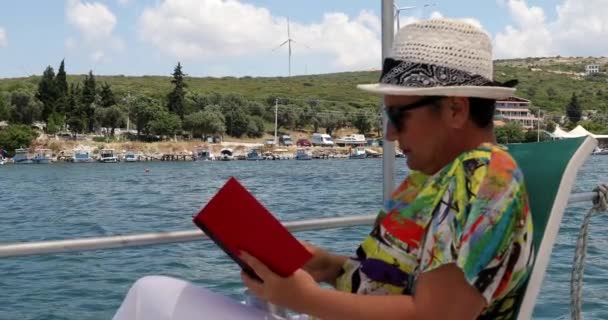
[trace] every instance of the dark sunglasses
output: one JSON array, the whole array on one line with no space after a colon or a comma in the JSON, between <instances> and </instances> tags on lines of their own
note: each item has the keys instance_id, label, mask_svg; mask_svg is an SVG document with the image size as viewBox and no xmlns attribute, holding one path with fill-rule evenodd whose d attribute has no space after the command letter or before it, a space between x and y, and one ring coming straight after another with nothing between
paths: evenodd
<instances>
[{"instance_id":1,"label":"dark sunglasses","mask_svg":"<svg viewBox=\"0 0 608 320\"><path fill-rule=\"evenodd\" d=\"M403 129L402 120L405 112L414 109L432 105L436 105L444 97L440 96L430 96L422 99L413 103L407 105L397 106L389 106L384 109L388 119L392 125L397 131L401 131Z\"/></svg>"}]
</instances>

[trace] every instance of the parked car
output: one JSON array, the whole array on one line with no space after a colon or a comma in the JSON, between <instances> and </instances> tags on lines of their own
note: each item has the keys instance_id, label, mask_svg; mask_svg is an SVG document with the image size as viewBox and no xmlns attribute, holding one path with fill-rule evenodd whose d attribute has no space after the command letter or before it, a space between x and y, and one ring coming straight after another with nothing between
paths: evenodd
<instances>
[{"instance_id":1,"label":"parked car","mask_svg":"<svg viewBox=\"0 0 608 320\"><path fill-rule=\"evenodd\" d=\"M332 140L330 135L326 134L318 133L314 133L311 140L314 147L315 146L332 147L334 146L334 142Z\"/></svg>"},{"instance_id":2,"label":"parked car","mask_svg":"<svg viewBox=\"0 0 608 320\"><path fill-rule=\"evenodd\" d=\"M275 140L273 139L268 139L265 141L265 145L268 146L274 146L275 144Z\"/></svg>"},{"instance_id":3,"label":"parked car","mask_svg":"<svg viewBox=\"0 0 608 320\"><path fill-rule=\"evenodd\" d=\"M297 146L302 147L311 147L312 145L312 143L307 139L298 139L296 143Z\"/></svg>"},{"instance_id":4,"label":"parked car","mask_svg":"<svg viewBox=\"0 0 608 320\"><path fill-rule=\"evenodd\" d=\"M284 135L279 138L279 144L285 146L289 146L293 145L293 141L292 141L290 136L288 135Z\"/></svg>"}]
</instances>

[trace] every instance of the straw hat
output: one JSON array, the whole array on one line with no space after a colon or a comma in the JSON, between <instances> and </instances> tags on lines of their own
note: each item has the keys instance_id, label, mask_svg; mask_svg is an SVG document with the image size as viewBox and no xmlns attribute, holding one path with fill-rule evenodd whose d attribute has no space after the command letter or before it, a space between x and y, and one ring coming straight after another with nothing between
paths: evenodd
<instances>
[{"instance_id":1,"label":"straw hat","mask_svg":"<svg viewBox=\"0 0 608 320\"><path fill-rule=\"evenodd\" d=\"M445 96L475 97L493 99L502 99L514 95L516 81L511 81L504 83L493 81L493 66L491 40L487 34L475 26L462 21L447 19L433 19L407 25L400 30L395 37L392 53L384 61L380 83L359 85L358 88L367 91L386 95Z\"/></svg>"}]
</instances>

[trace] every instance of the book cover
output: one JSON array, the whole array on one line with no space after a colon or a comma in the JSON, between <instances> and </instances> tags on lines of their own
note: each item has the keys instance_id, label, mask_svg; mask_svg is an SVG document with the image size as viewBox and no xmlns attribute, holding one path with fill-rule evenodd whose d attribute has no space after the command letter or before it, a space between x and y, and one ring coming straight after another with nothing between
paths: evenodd
<instances>
[{"instance_id":1,"label":"book cover","mask_svg":"<svg viewBox=\"0 0 608 320\"><path fill-rule=\"evenodd\" d=\"M194 223L201 229L228 255L246 272L253 277L259 279L251 269L238 256L239 251L245 251L255 257L280 276L287 277L300 268L313 256L245 187L232 176L224 185L193 219Z\"/></svg>"}]
</instances>

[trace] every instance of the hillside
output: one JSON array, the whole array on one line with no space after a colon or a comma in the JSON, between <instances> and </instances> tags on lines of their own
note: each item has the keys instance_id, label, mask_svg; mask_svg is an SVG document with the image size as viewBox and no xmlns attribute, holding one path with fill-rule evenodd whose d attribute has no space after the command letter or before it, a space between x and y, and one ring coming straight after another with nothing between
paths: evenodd
<instances>
[{"instance_id":1,"label":"hillside","mask_svg":"<svg viewBox=\"0 0 608 320\"><path fill-rule=\"evenodd\" d=\"M586 64L594 63L599 64L602 70L608 70L608 58L572 58L555 57L551 58L535 58L504 60L496 60L495 65L496 80L519 79L519 83L517 95L527 99L531 99L534 105L557 114L563 114L565 106L574 92L579 96L583 110L595 110L606 111L608 95L608 77L604 74L592 77L585 77L580 75ZM378 98L356 89L356 84L376 82L379 75L378 70L329 74L287 77L226 77L220 78L202 77L186 77L188 91L192 93L216 93L225 94L232 93L242 95L249 100L263 100L271 96L305 100L314 99L338 101L368 106L378 104ZM165 98L171 87L170 76L106 76L96 75L97 84L107 82L112 88L116 95L120 97L128 94L143 94L158 98ZM5 91L24 90L32 92L36 90L40 76L32 76L25 78L0 79L0 92ZM69 83L80 83L85 75L72 75L67 77Z\"/></svg>"}]
</instances>

